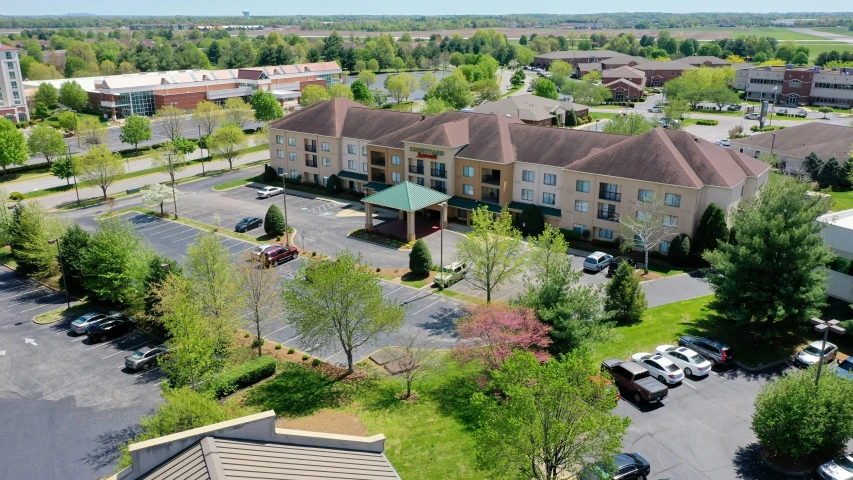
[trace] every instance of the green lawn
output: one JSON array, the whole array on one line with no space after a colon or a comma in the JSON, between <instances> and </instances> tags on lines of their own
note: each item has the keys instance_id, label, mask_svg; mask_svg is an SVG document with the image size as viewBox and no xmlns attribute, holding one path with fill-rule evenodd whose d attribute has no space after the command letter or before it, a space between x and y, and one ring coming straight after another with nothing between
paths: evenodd
<instances>
[{"instance_id":1,"label":"green lawn","mask_svg":"<svg viewBox=\"0 0 853 480\"><path fill-rule=\"evenodd\" d=\"M795 32L786 28L764 27L747 28L739 27L689 27L685 28L680 28L666 29L674 36L679 33L687 34L698 33L728 33L729 38L739 35L745 35L749 36L754 35L760 37L771 37L780 40L820 40L821 37Z\"/></svg>"},{"instance_id":2,"label":"green lawn","mask_svg":"<svg viewBox=\"0 0 853 480\"><path fill-rule=\"evenodd\" d=\"M826 192L834 199L832 210L835 211L841 211L851 209L853 209L853 190L846 191L832 191Z\"/></svg>"},{"instance_id":3,"label":"green lawn","mask_svg":"<svg viewBox=\"0 0 853 480\"><path fill-rule=\"evenodd\" d=\"M254 182L256 177L252 177L245 179L237 179L221 183L214 186L213 189L215 191L220 191L238 187L246 185Z\"/></svg>"},{"instance_id":4,"label":"green lawn","mask_svg":"<svg viewBox=\"0 0 853 480\"><path fill-rule=\"evenodd\" d=\"M820 53L828 52L834 50L841 52L848 51L853 51L853 44L845 43L832 43L822 44L801 43L797 45L808 47L809 51L810 60L815 60Z\"/></svg>"},{"instance_id":5,"label":"green lawn","mask_svg":"<svg viewBox=\"0 0 853 480\"><path fill-rule=\"evenodd\" d=\"M770 340L740 329L731 328L707 306L714 296L707 296L648 309L645 314L643 321L633 325L614 327L611 339L595 348L596 359L615 358L628 359L631 354L643 351L650 352L657 346L663 344L674 344L680 335L707 335L718 339L732 346L736 353L738 360L748 365L767 364L793 354L799 346L812 339L796 334L792 334L786 337Z\"/></svg>"}]
</instances>

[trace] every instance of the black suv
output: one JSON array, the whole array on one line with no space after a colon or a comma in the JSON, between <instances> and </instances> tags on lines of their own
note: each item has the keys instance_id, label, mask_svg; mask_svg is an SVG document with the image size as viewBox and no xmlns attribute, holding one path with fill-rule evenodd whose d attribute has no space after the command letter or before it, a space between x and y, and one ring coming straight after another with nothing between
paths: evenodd
<instances>
[{"instance_id":1,"label":"black suv","mask_svg":"<svg viewBox=\"0 0 853 480\"><path fill-rule=\"evenodd\" d=\"M712 366L730 366L734 361L734 352L732 348L721 342L713 339L686 335L679 338L678 344L693 350L701 355L711 362Z\"/></svg>"},{"instance_id":2,"label":"black suv","mask_svg":"<svg viewBox=\"0 0 853 480\"><path fill-rule=\"evenodd\" d=\"M257 228L263 225L263 220L258 217L246 217L239 222L235 227L235 231L242 233L252 229Z\"/></svg>"},{"instance_id":3,"label":"black suv","mask_svg":"<svg viewBox=\"0 0 853 480\"><path fill-rule=\"evenodd\" d=\"M107 320L98 324L88 327L86 332L90 343L94 343L107 340L112 338L116 338L130 332L135 329L135 321L129 317L122 316Z\"/></svg>"},{"instance_id":4,"label":"black suv","mask_svg":"<svg viewBox=\"0 0 853 480\"><path fill-rule=\"evenodd\" d=\"M608 267L608 276L612 276L616 271L622 263L628 263L632 267L636 268L636 261L629 257L619 256L612 260Z\"/></svg>"}]
</instances>

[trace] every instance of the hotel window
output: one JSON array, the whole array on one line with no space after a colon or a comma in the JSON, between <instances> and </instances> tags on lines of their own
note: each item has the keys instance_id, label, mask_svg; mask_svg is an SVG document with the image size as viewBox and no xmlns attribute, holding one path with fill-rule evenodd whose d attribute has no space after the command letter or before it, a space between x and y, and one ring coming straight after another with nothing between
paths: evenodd
<instances>
[{"instance_id":1,"label":"hotel window","mask_svg":"<svg viewBox=\"0 0 853 480\"><path fill-rule=\"evenodd\" d=\"M330 150L330 147L328 142L321 142L321 150L327 152L331 151Z\"/></svg>"},{"instance_id":2,"label":"hotel window","mask_svg":"<svg viewBox=\"0 0 853 480\"><path fill-rule=\"evenodd\" d=\"M521 194L521 195L522 200L531 201L535 200L534 199L534 191L529 189L522 189Z\"/></svg>"},{"instance_id":3,"label":"hotel window","mask_svg":"<svg viewBox=\"0 0 853 480\"><path fill-rule=\"evenodd\" d=\"M329 176L323 176L322 181L322 185L326 186L328 181Z\"/></svg>"},{"instance_id":4,"label":"hotel window","mask_svg":"<svg viewBox=\"0 0 853 480\"><path fill-rule=\"evenodd\" d=\"M678 225L678 217L676 216L668 215L664 215L663 218L663 225L671 227L677 227Z\"/></svg>"},{"instance_id":5,"label":"hotel window","mask_svg":"<svg viewBox=\"0 0 853 480\"><path fill-rule=\"evenodd\" d=\"M295 180L298 179L299 179L299 174L297 170L291 170L290 173L290 178Z\"/></svg>"},{"instance_id":6,"label":"hotel window","mask_svg":"<svg viewBox=\"0 0 853 480\"><path fill-rule=\"evenodd\" d=\"M367 146L363 146L362 149L362 156L367 156Z\"/></svg>"},{"instance_id":7,"label":"hotel window","mask_svg":"<svg viewBox=\"0 0 853 480\"><path fill-rule=\"evenodd\" d=\"M367 173L368 171L368 164L365 162L363 162L362 165L362 169L363 173Z\"/></svg>"},{"instance_id":8,"label":"hotel window","mask_svg":"<svg viewBox=\"0 0 853 480\"><path fill-rule=\"evenodd\" d=\"M296 146L296 138L294 137L289 137L288 140L288 145L291 146Z\"/></svg>"},{"instance_id":9,"label":"hotel window","mask_svg":"<svg viewBox=\"0 0 853 480\"><path fill-rule=\"evenodd\" d=\"M555 203L555 195L556 194L544 192L546 193L543 193L543 197L542 202L545 204L554 205Z\"/></svg>"},{"instance_id":10,"label":"hotel window","mask_svg":"<svg viewBox=\"0 0 853 480\"><path fill-rule=\"evenodd\" d=\"M588 202L586 201L579 200L575 200L575 211L582 212L588 212Z\"/></svg>"},{"instance_id":11,"label":"hotel window","mask_svg":"<svg viewBox=\"0 0 853 480\"><path fill-rule=\"evenodd\" d=\"M545 173L544 176L543 183L546 185L556 185L557 180L557 176L553 174L549 174Z\"/></svg>"},{"instance_id":12,"label":"hotel window","mask_svg":"<svg viewBox=\"0 0 853 480\"><path fill-rule=\"evenodd\" d=\"M474 196L474 189L473 185L463 184L463 194L470 196Z\"/></svg>"},{"instance_id":13,"label":"hotel window","mask_svg":"<svg viewBox=\"0 0 853 480\"><path fill-rule=\"evenodd\" d=\"M348 154L356 155L357 154L356 145L348 144L347 146Z\"/></svg>"},{"instance_id":14,"label":"hotel window","mask_svg":"<svg viewBox=\"0 0 853 480\"><path fill-rule=\"evenodd\" d=\"M277 158L282 159L286 158L285 157L285 152L282 150L277 150Z\"/></svg>"},{"instance_id":15,"label":"hotel window","mask_svg":"<svg viewBox=\"0 0 853 480\"><path fill-rule=\"evenodd\" d=\"M665 193L665 203L667 206L676 207L680 207L681 197L680 195L667 193L666 195Z\"/></svg>"},{"instance_id":16,"label":"hotel window","mask_svg":"<svg viewBox=\"0 0 853 480\"><path fill-rule=\"evenodd\" d=\"M589 181L577 180L576 183L576 191L578 192L589 193L590 191L590 183Z\"/></svg>"},{"instance_id":17,"label":"hotel window","mask_svg":"<svg viewBox=\"0 0 853 480\"><path fill-rule=\"evenodd\" d=\"M7 62L7 66L10 70L14 68L14 63L12 62Z\"/></svg>"},{"instance_id":18,"label":"hotel window","mask_svg":"<svg viewBox=\"0 0 853 480\"><path fill-rule=\"evenodd\" d=\"M295 161L297 160L297 156L296 152L289 152L289 158L291 161Z\"/></svg>"},{"instance_id":19,"label":"hotel window","mask_svg":"<svg viewBox=\"0 0 853 480\"><path fill-rule=\"evenodd\" d=\"M789 81L789 87L792 88L800 88L802 87L802 83L801 80L795 79L793 79Z\"/></svg>"},{"instance_id":20,"label":"hotel window","mask_svg":"<svg viewBox=\"0 0 853 480\"><path fill-rule=\"evenodd\" d=\"M283 167L278 167L278 174L280 175L284 175L286 171L285 170Z\"/></svg>"},{"instance_id":21,"label":"hotel window","mask_svg":"<svg viewBox=\"0 0 853 480\"><path fill-rule=\"evenodd\" d=\"M653 191L649 190L640 189L638 193L638 200L642 202L649 202L653 199L654 195Z\"/></svg>"},{"instance_id":22,"label":"hotel window","mask_svg":"<svg viewBox=\"0 0 853 480\"><path fill-rule=\"evenodd\" d=\"M279 135L276 135L275 140L276 138L276 144L283 144L284 141L283 136Z\"/></svg>"},{"instance_id":23,"label":"hotel window","mask_svg":"<svg viewBox=\"0 0 853 480\"><path fill-rule=\"evenodd\" d=\"M670 241L662 241L660 244L660 251L663 253L668 253L670 248Z\"/></svg>"},{"instance_id":24,"label":"hotel window","mask_svg":"<svg viewBox=\"0 0 853 480\"><path fill-rule=\"evenodd\" d=\"M355 160L348 160L348 169L350 170L357 171L358 169L358 162Z\"/></svg>"},{"instance_id":25,"label":"hotel window","mask_svg":"<svg viewBox=\"0 0 853 480\"><path fill-rule=\"evenodd\" d=\"M8 59L12 59L12 55L11 52L6 52L5 54L5 58Z\"/></svg>"},{"instance_id":26,"label":"hotel window","mask_svg":"<svg viewBox=\"0 0 853 480\"><path fill-rule=\"evenodd\" d=\"M473 178L474 176L474 167L468 166L463 166L463 176L465 177L469 177Z\"/></svg>"},{"instance_id":27,"label":"hotel window","mask_svg":"<svg viewBox=\"0 0 853 480\"><path fill-rule=\"evenodd\" d=\"M400 182L401 180L401 174L398 172L392 172L392 181L396 182Z\"/></svg>"},{"instance_id":28,"label":"hotel window","mask_svg":"<svg viewBox=\"0 0 853 480\"><path fill-rule=\"evenodd\" d=\"M527 182L535 182L535 172L533 171L523 170L522 173L522 181Z\"/></svg>"},{"instance_id":29,"label":"hotel window","mask_svg":"<svg viewBox=\"0 0 853 480\"><path fill-rule=\"evenodd\" d=\"M329 167L331 166L331 162L330 158L326 157L322 157L322 166L325 167Z\"/></svg>"},{"instance_id":30,"label":"hotel window","mask_svg":"<svg viewBox=\"0 0 853 480\"><path fill-rule=\"evenodd\" d=\"M18 99L20 98L19 93L18 91L13 91L13 97L14 99Z\"/></svg>"},{"instance_id":31,"label":"hotel window","mask_svg":"<svg viewBox=\"0 0 853 480\"><path fill-rule=\"evenodd\" d=\"M573 231L580 234L583 234L583 232L588 230L588 226L581 224L573 224Z\"/></svg>"},{"instance_id":32,"label":"hotel window","mask_svg":"<svg viewBox=\"0 0 853 480\"><path fill-rule=\"evenodd\" d=\"M604 239L612 240L613 238L613 230L600 228L598 230L598 237Z\"/></svg>"},{"instance_id":33,"label":"hotel window","mask_svg":"<svg viewBox=\"0 0 853 480\"><path fill-rule=\"evenodd\" d=\"M392 155L391 158L391 164L394 165L401 165L401 157L398 155Z\"/></svg>"}]
</instances>

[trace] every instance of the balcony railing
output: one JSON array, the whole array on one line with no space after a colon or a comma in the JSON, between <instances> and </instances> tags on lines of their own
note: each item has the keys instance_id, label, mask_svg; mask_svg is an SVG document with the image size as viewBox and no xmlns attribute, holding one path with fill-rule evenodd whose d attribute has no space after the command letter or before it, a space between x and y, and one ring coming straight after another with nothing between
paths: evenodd
<instances>
[{"instance_id":1,"label":"balcony railing","mask_svg":"<svg viewBox=\"0 0 853 480\"><path fill-rule=\"evenodd\" d=\"M431 189L445 194L447 193L447 189L443 187L432 186Z\"/></svg>"},{"instance_id":2,"label":"balcony railing","mask_svg":"<svg viewBox=\"0 0 853 480\"><path fill-rule=\"evenodd\" d=\"M500 185L500 177L498 176L483 175L482 178L482 183L490 184L495 185Z\"/></svg>"},{"instance_id":3,"label":"balcony railing","mask_svg":"<svg viewBox=\"0 0 853 480\"><path fill-rule=\"evenodd\" d=\"M316 168L317 166L317 162L315 161L306 160L305 163L306 166Z\"/></svg>"},{"instance_id":4,"label":"balcony railing","mask_svg":"<svg viewBox=\"0 0 853 480\"><path fill-rule=\"evenodd\" d=\"M385 174L379 175L374 174L371 180L374 181L381 183L385 183L386 179Z\"/></svg>"},{"instance_id":5,"label":"balcony railing","mask_svg":"<svg viewBox=\"0 0 853 480\"><path fill-rule=\"evenodd\" d=\"M610 191L599 191L599 199L607 200L611 201L620 202L621 200L621 193L614 192Z\"/></svg>"},{"instance_id":6,"label":"balcony railing","mask_svg":"<svg viewBox=\"0 0 853 480\"><path fill-rule=\"evenodd\" d=\"M431 176L439 178L447 178L447 170L443 169L431 169Z\"/></svg>"},{"instance_id":7,"label":"balcony railing","mask_svg":"<svg viewBox=\"0 0 853 480\"><path fill-rule=\"evenodd\" d=\"M617 215L616 215L615 211L605 210L597 210L597 218L609 221L614 221L614 222L618 221Z\"/></svg>"},{"instance_id":8,"label":"balcony railing","mask_svg":"<svg viewBox=\"0 0 853 480\"><path fill-rule=\"evenodd\" d=\"M411 165L407 168L409 168L409 173L419 174L423 175L424 173L424 167L422 166L415 166Z\"/></svg>"},{"instance_id":9,"label":"balcony railing","mask_svg":"<svg viewBox=\"0 0 853 480\"><path fill-rule=\"evenodd\" d=\"M371 165L384 167L386 164L386 163L385 159L376 159L376 158L371 160Z\"/></svg>"},{"instance_id":10,"label":"balcony railing","mask_svg":"<svg viewBox=\"0 0 853 480\"><path fill-rule=\"evenodd\" d=\"M304 148L306 152L310 152L315 153L317 152L317 148L316 145L305 145Z\"/></svg>"},{"instance_id":11,"label":"balcony railing","mask_svg":"<svg viewBox=\"0 0 853 480\"><path fill-rule=\"evenodd\" d=\"M500 195L496 194L483 193L481 197L481 201L485 202L494 203L498 203L499 201L499 196Z\"/></svg>"}]
</instances>

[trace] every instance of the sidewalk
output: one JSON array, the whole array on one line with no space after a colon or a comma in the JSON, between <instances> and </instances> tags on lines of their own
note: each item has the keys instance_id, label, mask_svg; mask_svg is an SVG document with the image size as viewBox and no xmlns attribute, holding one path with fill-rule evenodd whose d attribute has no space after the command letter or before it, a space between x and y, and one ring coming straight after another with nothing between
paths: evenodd
<instances>
[{"instance_id":1,"label":"sidewalk","mask_svg":"<svg viewBox=\"0 0 853 480\"><path fill-rule=\"evenodd\" d=\"M130 189L141 188L156 183L168 182L171 177L166 173L157 173L119 181L110 186L107 191L108 195L123 192ZM45 208L52 208L64 203L75 201L77 197L73 189L62 193L36 198ZM232 163L236 167L250 163L269 159L269 151L263 151L250 153L236 158ZM176 179L187 178L202 173L202 164L194 164L176 173ZM103 196L99 186L83 188L79 190L80 200ZM228 162L223 159L204 163L204 170L207 171L228 169Z\"/></svg>"},{"instance_id":2,"label":"sidewalk","mask_svg":"<svg viewBox=\"0 0 853 480\"><path fill-rule=\"evenodd\" d=\"M25 193L65 185L67 184L66 180L60 179L48 173L46 176L21 181L0 183L0 187L4 188L9 192L15 191ZM124 160L124 164L126 173L130 173L155 167L153 155ZM187 160L196 160L201 158L201 149L197 149L187 156ZM250 139L248 146L250 147L266 141L266 139L258 139ZM205 154L209 155L208 151L204 150ZM211 162L205 162L206 165Z\"/></svg>"}]
</instances>

